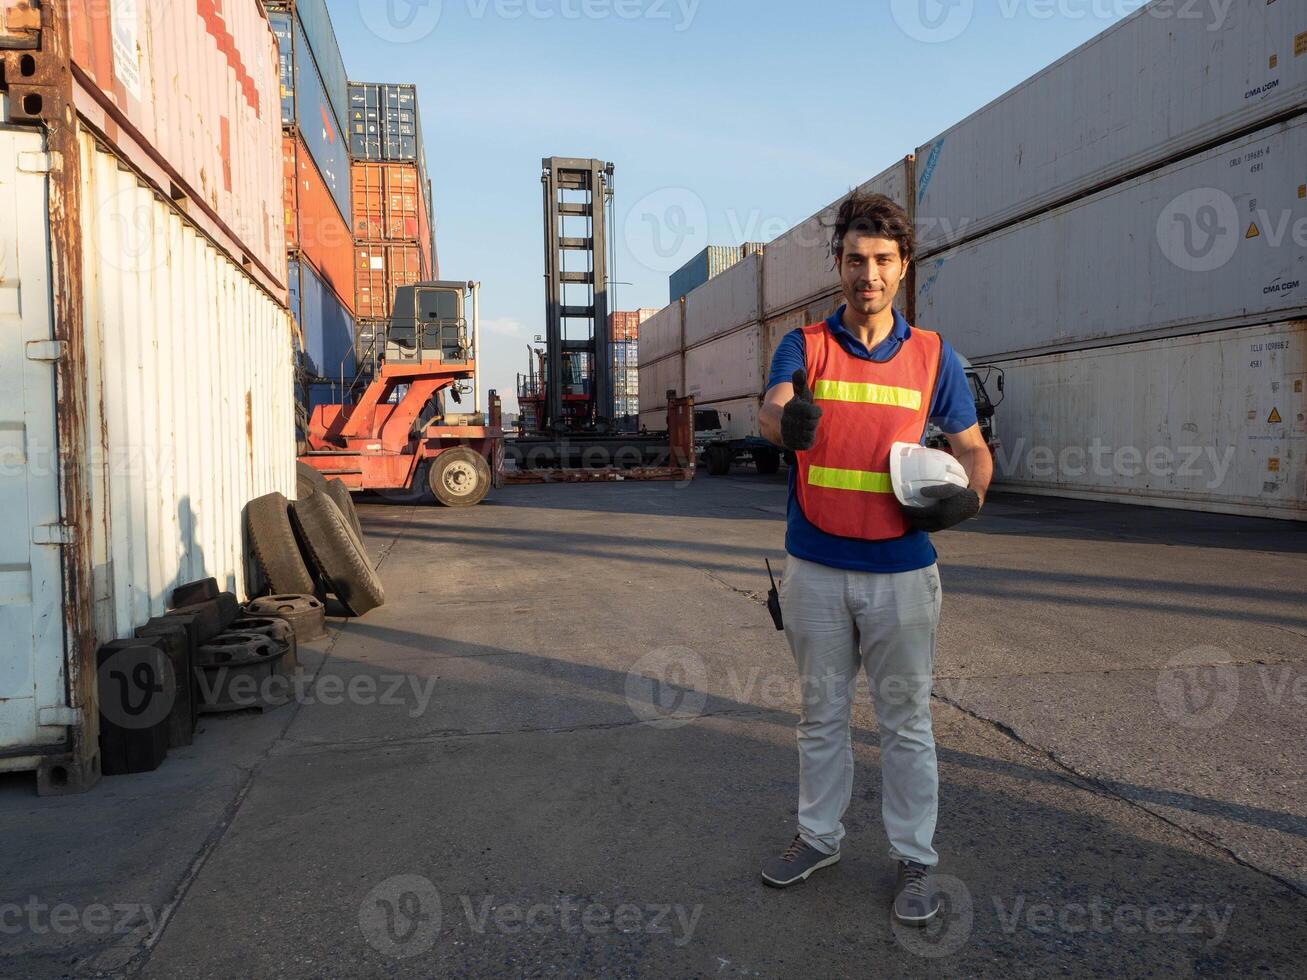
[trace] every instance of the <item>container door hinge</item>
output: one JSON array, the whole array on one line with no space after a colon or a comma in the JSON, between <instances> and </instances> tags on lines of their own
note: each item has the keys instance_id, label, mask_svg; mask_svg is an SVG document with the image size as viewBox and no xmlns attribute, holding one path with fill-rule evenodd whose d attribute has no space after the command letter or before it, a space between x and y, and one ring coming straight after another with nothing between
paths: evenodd
<instances>
[{"instance_id":1,"label":"container door hinge","mask_svg":"<svg viewBox=\"0 0 1307 980\"><path fill-rule=\"evenodd\" d=\"M38 725L44 727L61 727L66 726L77 727L81 725L82 714L80 709L66 706L42 707L38 713Z\"/></svg>"},{"instance_id":2,"label":"container door hinge","mask_svg":"<svg viewBox=\"0 0 1307 980\"><path fill-rule=\"evenodd\" d=\"M59 161L57 153L34 151L18 153L17 168L19 172L33 174L50 174L55 168Z\"/></svg>"},{"instance_id":3,"label":"container door hinge","mask_svg":"<svg viewBox=\"0 0 1307 980\"><path fill-rule=\"evenodd\" d=\"M26 356L29 360L47 362L55 362L60 360L67 354L67 344L63 341L33 341L26 344Z\"/></svg>"},{"instance_id":4,"label":"container door hinge","mask_svg":"<svg viewBox=\"0 0 1307 980\"><path fill-rule=\"evenodd\" d=\"M32 543L38 545L49 545L54 546L71 545L76 542L76 529L75 525L64 523L36 525L32 531Z\"/></svg>"}]
</instances>

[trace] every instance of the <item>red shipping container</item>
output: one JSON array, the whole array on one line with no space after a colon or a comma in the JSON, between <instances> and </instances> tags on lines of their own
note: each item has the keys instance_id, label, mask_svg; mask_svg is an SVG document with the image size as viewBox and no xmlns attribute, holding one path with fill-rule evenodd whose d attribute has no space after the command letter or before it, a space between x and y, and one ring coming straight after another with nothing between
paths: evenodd
<instances>
[{"instance_id":1,"label":"red shipping container","mask_svg":"<svg viewBox=\"0 0 1307 980\"><path fill-rule=\"evenodd\" d=\"M334 198L300 137L287 135L283 139L283 166L285 174L286 240L287 247L304 255L350 312L355 313L356 291L354 241L348 226L338 210Z\"/></svg>"},{"instance_id":2,"label":"red shipping container","mask_svg":"<svg viewBox=\"0 0 1307 980\"><path fill-rule=\"evenodd\" d=\"M384 171L382 166L363 162L354 162L351 172L353 211L353 234L358 241L381 241L387 237L385 216L386 212L385 206L386 196L384 182Z\"/></svg>"},{"instance_id":3,"label":"red shipping container","mask_svg":"<svg viewBox=\"0 0 1307 980\"><path fill-rule=\"evenodd\" d=\"M396 289L405 285L410 285L423 281L424 273L422 266L423 259L419 247L415 245L391 245L386 248L390 290L390 297L392 301Z\"/></svg>"},{"instance_id":4,"label":"red shipping container","mask_svg":"<svg viewBox=\"0 0 1307 980\"><path fill-rule=\"evenodd\" d=\"M382 244L360 244L355 249L356 262L355 266L357 314L360 319L385 319L389 317L391 300L387 271L386 246Z\"/></svg>"},{"instance_id":5,"label":"red shipping container","mask_svg":"<svg viewBox=\"0 0 1307 980\"><path fill-rule=\"evenodd\" d=\"M192 216L240 265L247 254L283 289L286 282L286 256L275 202L281 185L277 148L282 137L278 45L259 0L145 0L133 4L86 0L69 0L72 59L84 74L73 78L86 97L78 97L78 110L153 182L175 194L182 191L193 204Z\"/></svg>"},{"instance_id":6,"label":"red shipping container","mask_svg":"<svg viewBox=\"0 0 1307 980\"><path fill-rule=\"evenodd\" d=\"M358 242L392 242L418 245L422 254L424 275L429 275L434 266L431 226L417 164L357 161L352 165L353 233Z\"/></svg>"}]
</instances>

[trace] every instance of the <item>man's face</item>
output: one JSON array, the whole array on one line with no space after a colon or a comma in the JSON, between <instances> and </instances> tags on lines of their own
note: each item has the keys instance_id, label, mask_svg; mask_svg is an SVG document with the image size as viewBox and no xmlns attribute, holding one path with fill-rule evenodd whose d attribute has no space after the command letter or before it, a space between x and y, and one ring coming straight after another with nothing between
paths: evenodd
<instances>
[{"instance_id":1,"label":"man's face","mask_svg":"<svg viewBox=\"0 0 1307 980\"><path fill-rule=\"evenodd\" d=\"M839 268L844 296L849 307L860 315L873 316L881 313L892 305L908 266L901 256L899 246L895 241L850 231L846 236Z\"/></svg>"}]
</instances>

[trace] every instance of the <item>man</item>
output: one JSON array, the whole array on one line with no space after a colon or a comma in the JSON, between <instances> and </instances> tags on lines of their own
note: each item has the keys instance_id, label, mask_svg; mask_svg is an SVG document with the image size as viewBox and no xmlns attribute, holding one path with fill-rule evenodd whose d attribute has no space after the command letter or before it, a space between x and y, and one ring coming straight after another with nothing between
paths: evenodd
<instances>
[{"instance_id":1,"label":"man","mask_svg":"<svg viewBox=\"0 0 1307 980\"><path fill-rule=\"evenodd\" d=\"M892 914L902 923L924 925L939 912L927 875L939 861L933 843L938 801L938 776L929 700L941 596L936 554L928 536L977 515L992 476L992 458L978 426L973 395L958 357L937 334L910 326L892 304L915 250L912 226L904 210L886 197L854 194L840 208L832 245L846 303L829 320L791 332L778 345L760 421L764 436L795 453L797 464L791 468L786 547L789 555L780 591L785 628L800 676L803 700L798 731L800 782L797 835L786 850L763 866L764 882L786 888L837 862L852 785L851 703L860 667L868 674L881 734L882 813L892 859L899 863ZM903 508L894 495L887 469L893 442L922 443L929 420L940 426L969 479L969 487L945 486L929 508Z\"/></svg>"}]
</instances>

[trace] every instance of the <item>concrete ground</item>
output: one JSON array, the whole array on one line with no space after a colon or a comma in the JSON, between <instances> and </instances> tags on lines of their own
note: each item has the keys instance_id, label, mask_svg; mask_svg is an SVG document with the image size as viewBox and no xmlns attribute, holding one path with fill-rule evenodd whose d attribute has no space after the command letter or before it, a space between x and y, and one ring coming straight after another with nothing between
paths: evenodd
<instances>
[{"instance_id":1,"label":"concrete ground","mask_svg":"<svg viewBox=\"0 0 1307 980\"><path fill-rule=\"evenodd\" d=\"M389 603L305 651L306 680L298 703L267 714L206 719L196 742L149 775L109 778L84 797L37 799L29 779L0 780L0 975L191 977L465 976L474 977L1169 976L1302 976L1307 957L1307 525L995 494L980 521L937 537L946 596L934 704L943 788L938 833L946 917L925 932L892 928L886 911L893 879L879 818L878 735L865 686L854 714L856 781L841 864L786 892L761 887L757 866L794 834L797 687L787 646L766 615L764 557L783 563L785 479L741 474L684 485L650 484L505 488L472 512L366 503L360 509Z\"/></svg>"}]
</instances>

